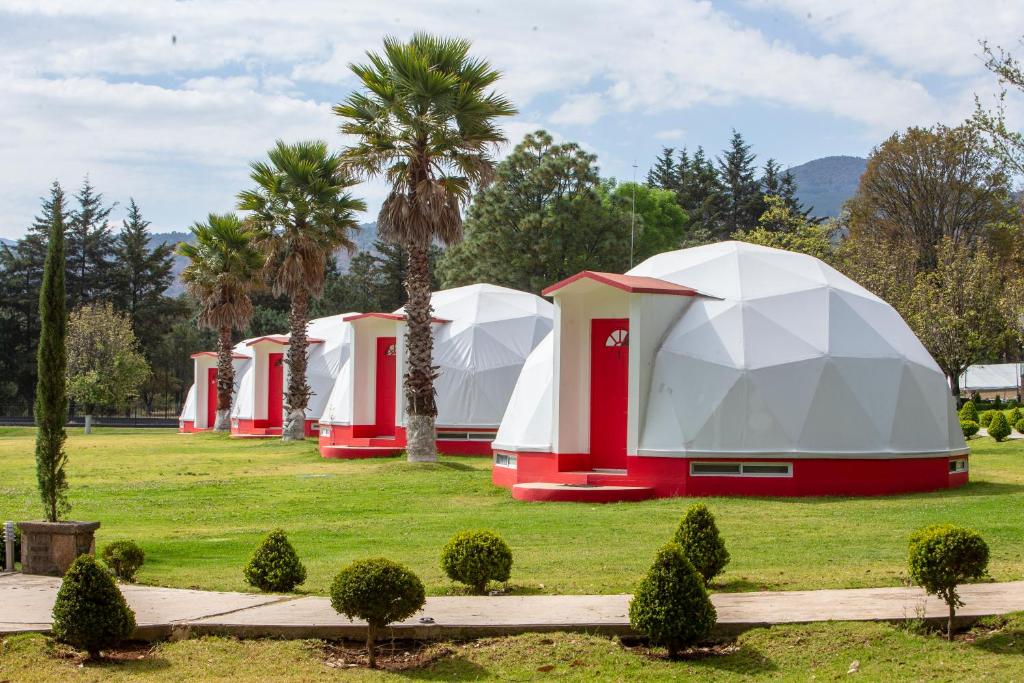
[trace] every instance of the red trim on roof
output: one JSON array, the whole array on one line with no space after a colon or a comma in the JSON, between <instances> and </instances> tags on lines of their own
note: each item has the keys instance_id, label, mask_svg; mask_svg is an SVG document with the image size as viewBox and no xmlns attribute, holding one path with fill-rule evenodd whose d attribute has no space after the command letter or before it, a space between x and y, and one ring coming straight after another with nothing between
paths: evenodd
<instances>
[{"instance_id":1,"label":"red trim on roof","mask_svg":"<svg viewBox=\"0 0 1024 683\"><path fill-rule=\"evenodd\" d=\"M192 354L190 357L194 359L201 357L217 357L219 353L212 351L204 351ZM232 358L235 360L244 360L250 358L244 355L238 354L232 354Z\"/></svg>"},{"instance_id":2,"label":"red trim on roof","mask_svg":"<svg viewBox=\"0 0 1024 683\"><path fill-rule=\"evenodd\" d=\"M647 293L686 296L694 296L698 294L696 290L657 278L590 271L583 271L550 286L542 290L542 295L549 296L562 289L582 279L588 279L631 293Z\"/></svg>"},{"instance_id":3,"label":"red trim on roof","mask_svg":"<svg viewBox=\"0 0 1024 683\"><path fill-rule=\"evenodd\" d=\"M371 318L399 321L403 321L407 318L401 314L397 314L378 312L369 312L367 313L356 314L344 317L342 322L351 322L362 319ZM450 322L450 320L433 317L431 322L438 324L442 324Z\"/></svg>"},{"instance_id":4,"label":"red trim on roof","mask_svg":"<svg viewBox=\"0 0 1024 683\"><path fill-rule=\"evenodd\" d=\"M262 342L268 342L280 345L288 345L290 341L289 335L268 335L266 336L260 337L247 342L247 346L253 346ZM310 337L306 339L308 344L314 344L323 343L324 339Z\"/></svg>"}]
</instances>

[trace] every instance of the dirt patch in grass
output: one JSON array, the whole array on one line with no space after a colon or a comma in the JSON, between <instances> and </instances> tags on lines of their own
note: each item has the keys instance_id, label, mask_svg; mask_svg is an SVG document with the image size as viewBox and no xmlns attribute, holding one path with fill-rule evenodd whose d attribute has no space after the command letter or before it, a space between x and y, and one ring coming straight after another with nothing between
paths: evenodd
<instances>
[{"instance_id":1,"label":"dirt patch in grass","mask_svg":"<svg viewBox=\"0 0 1024 683\"><path fill-rule=\"evenodd\" d=\"M87 666L95 664L114 664L144 660L155 657L158 647L152 643L141 641L130 641L122 643L116 648L106 649L101 652L101 657L90 661L87 654L68 645L54 641L50 639L47 646L48 654L56 659L70 661L81 666Z\"/></svg>"},{"instance_id":2,"label":"dirt patch in grass","mask_svg":"<svg viewBox=\"0 0 1024 683\"><path fill-rule=\"evenodd\" d=\"M396 640L378 644L376 654L377 668L388 671L404 671L425 668L456 653L452 647L437 643L425 643L408 640ZM327 641L320 646L320 656L326 667L334 669L367 668L368 662L365 645L350 641Z\"/></svg>"}]
</instances>

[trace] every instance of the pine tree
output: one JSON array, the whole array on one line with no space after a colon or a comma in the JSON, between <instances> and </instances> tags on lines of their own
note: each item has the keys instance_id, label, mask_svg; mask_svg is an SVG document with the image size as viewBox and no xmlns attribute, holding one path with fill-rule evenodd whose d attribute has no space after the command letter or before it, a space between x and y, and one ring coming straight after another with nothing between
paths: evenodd
<instances>
[{"instance_id":1,"label":"pine tree","mask_svg":"<svg viewBox=\"0 0 1024 683\"><path fill-rule=\"evenodd\" d=\"M127 314L143 349L149 349L166 330L164 315L172 303L164 293L173 281L173 244L164 244L149 248L150 234L148 230L150 223L143 218L140 210L134 199L130 199L127 216L113 246L114 264L114 276L112 281L116 288L115 300L118 307Z\"/></svg>"},{"instance_id":2,"label":"pine tree","mask_svg":"<svg viewBox=\"0 0 1024 683\"><path fill-rule=\"evenodd\" d=\"M103 206L103 194L97 193L86 176L79 191L75 196L78 206L72 215L68 226L67 241L67 260L68 264L67 287L69 304L73 309L83 304L106 298L112 289L111 272L113 268L112 259L114 247L114 237L109 228L108 219L113 207Z\"/></svg>"},{"instance_id":3,"label":"pine tree","mask_svg":"<svg viewBox=\"0 0 1024 683\"><path fill-rule=\"evenodd\" d=\"M714 165L707 157L702 147L698 147L691 159L687 159L685 149L680 157L680 188L678 192L680 204L691 220L690 233L717 237L721 235L720 222L725 206L725 196L718 172Z\"/></svg>"},{"instance_id":4,"label":"pine tree","mask_svg":"<svg viewBox=\"0 0 1024 683\"><path fill-rule=\"evenodd\" d=\"M57 522L70 508L66 497L67 482L64 469L67 457L63 447L66 438L65 427L68 409L65 384L66 366L66 328L67 324L64 261L64 194L56 181L51 189L50 206L52 219L39 301L39 317L41 322L37 356L38 369L35 402L35 418L37 426L36 455L38 483L47 521Z\"/></svg>"},{"instance_id":5,"label":"pine tree","mask_svg":"<svg viewBox=\"0 0 1024 683\"><path fill-rule=\"evenodd\" d=\"M673 158L674 148L665 147L655 162L654 166L648 171L646 182L649 187L678 191L680 178L679 174L681 167ZM680 154L686 155L685 148Z\"/></svg>"},{"instance_id":6,"label":"pine tree","mask_svg":"<svg viewBox=\"0 0 1024 683\"><path fill-rule=\"evenodd\" d=\"M729 234L736 230L754 227L764 210L764 205L761 190L755 176L755 156L750 150L750 146L738 131L734 130L729 146L718 160L718 169L724 191L724 208L721 234Z\"/></svg>"}]
</instances>

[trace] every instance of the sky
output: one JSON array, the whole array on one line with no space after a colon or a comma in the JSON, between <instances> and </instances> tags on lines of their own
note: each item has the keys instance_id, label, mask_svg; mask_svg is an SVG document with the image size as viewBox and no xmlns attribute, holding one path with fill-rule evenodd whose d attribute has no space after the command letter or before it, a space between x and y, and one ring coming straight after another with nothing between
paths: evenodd
<instances>
[{"instance_id":1,"label":"sky","mask_svg":"<svg viewBox=\"0 0 1024 683\"><path fill-rule=\"evenodd\" d=\"M407 37L418 30L465 37L505 75L497 86L515 102L520 113L504 125L512 145L533 129L544 128L560 140L578 142L596 155L603 174L626 180L643 176L662 147L703 146L717 155L736 128L752 143L760 163L772 156L786 167L831 154L865 155L886 136L910 125L955 124L971 114L976 93L989 102L998 86L984 67L978 40L1014 48L1024 57L1024 2L1020 0L691 0L448 2L221 0L0 0L0 238L22 236L53 179L73 191L86 175L115 207L116 220L133 197L156 231L184 230L208 213L232 210L236 193L248 185L248 162L261 157L275 140L324 139L340 149L346 142L330 109L357 86L347 65L360 61L388 35ZM386 190L381 182L359 185L372 221ZM1024 119L1024 103L1014 101L1011 113Z\"/></svg>"}]
</instances>

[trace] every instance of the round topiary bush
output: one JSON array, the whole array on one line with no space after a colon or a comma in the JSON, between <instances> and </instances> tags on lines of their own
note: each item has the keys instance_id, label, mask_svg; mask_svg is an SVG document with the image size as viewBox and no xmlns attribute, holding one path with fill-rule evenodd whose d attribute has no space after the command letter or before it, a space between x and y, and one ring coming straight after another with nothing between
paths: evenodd
<instances>
[{"instance_id":1,"label":"round topiary bush","mask_svg":"<svg viewBox=\"0 0 1024 683\"><path fill-rule=\"evenodd\" d=\"M270 532L255 551L244 571L245 580L251 585L265 592L289 592L306 580L306 571L293 547L288 540L284 531L279 528Z\"/></svg>"},{"instance_id":2,"label":"round topiary bush","mask_svg":"<svg viewBox=\"0 0 1024 683\"><path fill-rule=\"evenodd\" d=\"M685 556L682 548L677 543L669 543L659 551L654 563L635 591L629 607L630 624L634 630L647 635L653 645L666 645L670 657L675 658L681 649L698 642L709 635L717 619L716 611L708 595L703 578Z\"/></svg>"},{"instance_id":3,"label":"round topiary bush","mask_svg":"<svg viewBox=\"0 0 1024 683\"><path fill-rule=\"evenodd\" d=\"M952 641L955 609L963 604L956 589L961 583L981 578L985 575L989 558L989 548L979 534L972 530L946 524L927 527L916 532L911 537L909 547L909 566L911 579L925 589L927 593L938 596L949 606L947 637Z\"/></svg>"},{"instance_id":4,"label":"round topiary bush","mask_svg":"<svg viewBox=\"0 0 1024 683\"><path fill-rule=\"evenodd\" d=\"M687 558L708 584L716 576L721 573L730 560L729 554L719 533L714 516L705 504L697 503L688 508L672 540L679 545Z\"/></svg>"},{"instance_id":5,"label":"round topiary bush","mask_svg":"<svg viewBox=\"0 0 1024 683\"><path fill-rule=\"evenodd\" d=\"M996 411L990 410L986 410L981 413L979 419L979 423L981 427L988 428L991 422L992 418Z\"/></svg>"},{"instance_id":6,"label":"round topiary bush","mask_svg":"<svg viewBox=\"0 0 1024 683\"><path fill-rule=\"evenodd\" d=\"M980 425L976 422L971 420L961 419L960 423L964 437L968 438L976 434L980 430Z\"/></svg>"},{"instance_id":7,"label":"round topiary bush","mask_svg":"<svg viewBox=\"0 0 1024 683\"><path fill-rule=\"evenodd\" d=\"M52 631L56 639L88 652L90 658L94 659L100 655L100 651L114 646L132 634L136 625L134 612L130 609L112 577L91 555L83 555L75 559L65 575L57 595L52 615L53 619Z\"/></svg>"},{"instance_id":8,"label":"round topiary bush","mask_svg":"<svg viewBox=\"0 0 1024 683\"><path fill-rule=\"evenodd\" d=\"M331 604L336 611L352 619L362 619L368 623L367 638L368 661L371 668L376 667L375 646L377 632L391 623L408 618L420 610L425 602L425 592L422 582L414 573L402 565L384 558L357 560L341 570L333 581L330 590Z\"/></svg>"},{"instance_id":9,"label":"round topiary bush","mask_svg":"<svg viewBox=\"0 0 1024 683\"><path fill-rule=\"evenodd\" d=\"M961 420L967 420L977 422L979 419L979 415L974 402L969 400L964 403L959 412L959 416Z\"/></svg>"},{"instance_id":10,"label":"round topiary bush","mask_svg":"<svg viewBox=\"0 0 1024 683\"><path fill-rule=\"evenodd\" d=\"M127 582L133 582L136 572L144 564L145 558L144 551L132 540L120 540L107 545L102 552L101 556L103 561L116 577Z\"/></svg>"},{"instance_id":11,"label":"round topiary bush","mask_svg":"<svg viewBox=\"0 0 1024 683\"><path fill-rule=\"evenodd\" d=\"M995 441L1000 442L1007 438L1011 433L1011 429L1008 420L1002 411L996 411L993 415L988 428L988 433Z\"/></svg>"},{"instance_id":12,"label":"round topiary bush","mask_svg":"<svg viewBox=\"0 0 1024 683\"><path fill-rule=\"evenodd\" d=\"M442 569L450 579L470 586L475 593L483 594L489 581L505 582L509 580L513 560L511 550L501 537L489 531L463 531L452 537L442 550L440 561Z\"/></svg>"}]
</instances>

